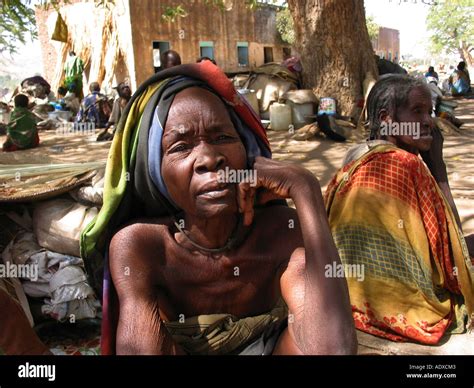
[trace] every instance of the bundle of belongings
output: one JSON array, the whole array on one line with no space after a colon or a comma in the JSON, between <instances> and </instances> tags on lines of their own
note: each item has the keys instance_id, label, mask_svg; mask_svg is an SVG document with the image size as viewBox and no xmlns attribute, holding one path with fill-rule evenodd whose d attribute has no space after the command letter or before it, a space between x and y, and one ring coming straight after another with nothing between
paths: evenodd
<instances>
[{"instance_id":1,"label":"bundle of belongings","mask_svg":"<svg viewBox=\"0 0 474 388\"><path fill-rule=\"evenodd\" d=\"M74 323L81 320L100 317L101 308L95 292L88 282L83 261L80 257L79 241L81 232L97 214L102 203L103 179L104 170L99 170L89 181L58 197L52 191L50 200L36 201L34 195L30 196L34 202L14 207L15 211L8 211L2 214L2 224L10 225L4 237L10 236L9 240L2 239L3 250L0 260L0 293L2 288L5 292L1 296L5 297L2 303L7 303L12 314L19 313L16 322L27 322L26 326L33 326L48 319L63 322ZM17 347L13 344L1 344L0 351L9 354L17 354ZM27 335L31 330L26 327L22 334L12 326L7 332L14 338L20 335ZM9 325L10 320L1 320L0 325ZM39 354L32 347L27 354Z\"/></svg>"},{"instance_id":2,"label":"bundle of belongings","mask_svg":"<svg viewBox=\"0 0 474 388\"><path fill-rule=\"evenodd\" d=\"M50 84L41 76L34 76L24 79L14 93L14 95L21 94L27 95L29 99L29 108L38 119L38 121L46 120L48 117L48 113L55 109L49 103L55 99L54 93L52 93Z\"/></svg>"},{"instance_id":3,"label":"bundle of belongings","mask_svg":"<svg viewBox=\"0 0 474 388\"><path fill-rule=\"evenodd\" d=\"M282 66L276 63L267 63L253 70L243 87L245 89L255 90L259 101L259 106L260 114L263 119L269 119L269 108L272 103L280 100L284 94L291 90L297 90L298 80L296 75L285 67Z\"/></svg>"},{"instance_id":4,"label":"bundle of belongings","mask_svg":"<svg viewBox=\"0 0 474 388\"><path fill-rule=\"evenodd\" d=\"M41 309L42 314L60 321L70 319L77 320L96 317L97 301L94 297L93 291L86 281L82 259L72 256L56 253L43 248L37 244L34 234L30 232L19 232L2 253L2 257L6 272L12 276L16 274L21 280L23 289L26 295L32 298L41 298L43 302Z\"/></svg>"}]
</instances>

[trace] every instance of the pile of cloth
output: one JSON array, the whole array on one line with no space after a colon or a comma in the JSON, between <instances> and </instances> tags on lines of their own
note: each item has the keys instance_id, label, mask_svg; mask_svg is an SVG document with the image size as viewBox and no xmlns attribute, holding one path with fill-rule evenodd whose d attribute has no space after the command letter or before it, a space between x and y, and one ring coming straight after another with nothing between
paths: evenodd
<instances>
[{"instance_id":1,"label":"pile of cloth","mask_svg":"<svg viewBox=\"0 0 474 388\"><path fill-rule=\"evenodd\" d=\"M271 104L280 100L285 93L297 89L298 81L296 75L286 68L276 63L269 63L256 68L250 75L246 82L241 86L245 89L255 90L259 103L260 116L264 119L269 119L269 108Z\"/></svg>"},{"instance_id":2,"label":"pile of cloth","mask_svg":"<svg viewBox=\"0 0 474 388\"><path fill-rule=\"evenodd\" d=\"M32 326L36 323L48 318L61 322L75 323L80 320L100 317L101 307L96 294L88 282L83 261L80 257L79 241L81 232L98 213L102 203L104 170L99 170L88 183L74 189L66 194L43 201L35 202L16 207L17 211L7 211L4 215L17 226L11 238L1 254L0 267L17 282L16 295L18 300L23 301L22 307Z\"/></svg>"}]
</instances>

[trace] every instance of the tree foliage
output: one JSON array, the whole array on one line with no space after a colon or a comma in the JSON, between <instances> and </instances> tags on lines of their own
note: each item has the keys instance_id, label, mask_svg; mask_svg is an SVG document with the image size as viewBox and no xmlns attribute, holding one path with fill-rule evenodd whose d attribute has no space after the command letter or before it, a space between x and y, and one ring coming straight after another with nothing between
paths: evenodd
<instances>
[{"instance_id":1,"label":"tree foliage","mask_svg":"<svg viewBox=\"0 0 474 388\"><path fill-rule=\"evenodd\" d=\"M292 45L294 44L295 40L295 36L294 23L289 9L286 7L277 12L277 16L276 25L277 29L280 34L283 41ZM371 41L378 38L379 30L379 26L371 15L366 18L367 27L369 35Z\"/></svg>"},{"instance_id":2,"label":"tree foliage","mask_svg":"<svg viewBox=\"0 0 474 388\"><path fill-rule=\"evenodd\" d=\"M295 41L295 33L293 21L291 14L288 8L284 8L277 12L276 21L276 27L281 36L283 41L293 45Z\"/></svg>"},{"instance_id":3,"label":"tree foliage","mask_svg":"<svg viewBox=\"0 0 474 388\"><path fill-rule=\"evenodd\" d=\"M372 41L377 39L379 34L379 30L380 26L375 22L373 16L367 16L366 18L366 22L367 28L371 42Z\"/></svg>"},{"instance_id":4,"label":"tree foliage","mask_svg":"<svg viewBox=\"0 0 474 388\"><path fill-rule=\"evenodd\" d=\"M6 52L15 53L17 44L20 43L25 44L29 36L33 38L37 36L35 25L35 13L30 1L10 0L3 0L1 3L1 10L2 16L0 19L0 53Z\"/></svg>"},{"instance_id":5,"label":"tree foliage","mask_svg":"<svg viewBox=\"0 0 474 388\"><path fill-rule=\"evenodd\" d=\"M474 50L474 6L471 0L445 0L431 7L427 19L427 27L431 34L431 51L436 54L447 53L459 53L464 59L472 64L472 57Z\"/></svg>"}]
</instances>

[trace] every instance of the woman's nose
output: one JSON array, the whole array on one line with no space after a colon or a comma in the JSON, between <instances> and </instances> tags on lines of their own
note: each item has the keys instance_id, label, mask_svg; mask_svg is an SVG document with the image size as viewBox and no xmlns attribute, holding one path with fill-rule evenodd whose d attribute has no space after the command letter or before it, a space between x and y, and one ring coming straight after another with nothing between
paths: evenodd
<instances>
[{"instance_id":1,"label":"woman's nose","mask_svg":"<svg viewBox=\"0 0 474 388\"><path fill-rule=\"evenodd\" d=\"M198 154L196 157L195 166L195 170L197 173L214 172L218 170L223 167L225 161L225 157L213 146L203 141L195 150Z\"/></svg>"}]
</instances>

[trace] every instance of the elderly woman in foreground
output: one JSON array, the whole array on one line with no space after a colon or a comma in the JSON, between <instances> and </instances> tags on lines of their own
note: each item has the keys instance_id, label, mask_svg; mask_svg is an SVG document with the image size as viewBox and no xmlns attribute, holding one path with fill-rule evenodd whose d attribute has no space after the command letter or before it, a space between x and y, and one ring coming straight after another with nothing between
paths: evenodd
<instances>
[{"instance_id":1,"label":"elderly woman in foreground","mask_svg":"<svg viewBox=\"0 0 474 388\"><path fill-rule=\"evenodd\" d=\"M271 160L268 140L257 116L236 92L223 72L208 60L197 64L178 66L159 73L137 91L127 109L116 133L107 168L104 205L96 221L83 233L83 254L89 256L100 247L100 236L107 235L105 247L109 246L108 266L111 276L105 282L102 354L352 354L357 348L346 283L344 277L325 277L325 266L340 263L330 232L319 184L310 172L300 167ZM296 210L281 204L281 199L294 200ZM243 170L252 179L234 180ZM119 306L114 301L115 291Z\"/></svg>"},{"instance_id":2,"label":"elderly woman in foreground","mask_svg":"<svg viewBox=\"0 0 474 388\"><path fill-rule=\"evenodd\" d=\"M342 168L329 184L325 198L331 229L342 261L346 268L360 267L364 273L363 281L358 277L348 277L349 292L356 328L374 335L396 341L413 341L425 344L438 344L446 333L461 333L472 326L474 306L473 268L448 183L446 169L442 156L443 137L438 129L432 125L430 94L424 83L406 76L390 75L381 78L372 89L367 99L371 140L349 151Z\"/></svg>"}]
</instances>

